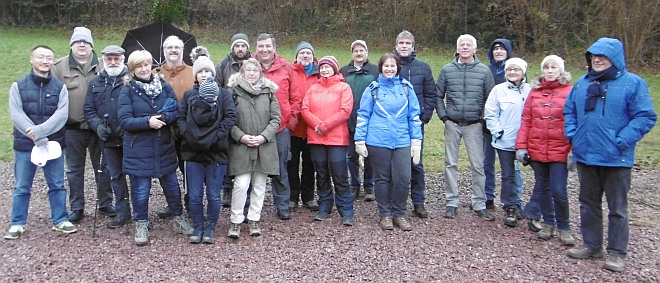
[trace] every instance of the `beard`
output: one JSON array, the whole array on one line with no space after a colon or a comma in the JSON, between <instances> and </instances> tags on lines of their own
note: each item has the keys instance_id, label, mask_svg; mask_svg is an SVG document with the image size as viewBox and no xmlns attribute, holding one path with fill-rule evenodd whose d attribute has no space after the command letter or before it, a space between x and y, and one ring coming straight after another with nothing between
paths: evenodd
<instances>
[{"instance_id":1,"label":"beard","mask_svg":"<svg viewBox=\"0 0 660 283\"><path fill-rule=\"evenodd\" d=\"M120 75L123 70L123 64L119 65L109 66L105 66L104 68L109 76L114 77Z\"/></svg>"}]
</instances>

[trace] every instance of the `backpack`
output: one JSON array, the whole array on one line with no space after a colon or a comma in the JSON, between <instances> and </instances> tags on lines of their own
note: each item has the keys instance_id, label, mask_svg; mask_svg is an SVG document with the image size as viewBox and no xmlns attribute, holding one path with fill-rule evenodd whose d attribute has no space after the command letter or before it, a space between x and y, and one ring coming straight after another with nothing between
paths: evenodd
<instances>
[{"instance_id":1,"label":"backpack","mask_svg":"<svg viewBox=\"0 0 660 283\"><path fill-rule=\"evenodd\" d=\"M404 95L407 97L408 95L409 89L408 91L409 86L406 84L402 84L403 88ZM373 88L372 91L372 97L374 101L376 100L377 88Z\"/></svg>"}]
</instances>

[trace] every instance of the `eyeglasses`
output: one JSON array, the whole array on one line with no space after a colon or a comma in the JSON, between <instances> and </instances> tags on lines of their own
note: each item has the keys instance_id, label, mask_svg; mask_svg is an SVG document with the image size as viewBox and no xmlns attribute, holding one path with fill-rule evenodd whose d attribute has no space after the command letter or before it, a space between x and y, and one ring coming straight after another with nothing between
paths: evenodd
<instances>
[{"instance_id":1,"label":"eyeglasses","mask_svg":"<svg viewBox=\"0 0 660 283\"><path fill-rule=\"evenodd\" d=\"M504 70L507 72L522 72L522 69L520 68L508 68Z\"/></svg>"},{"instance_id":2,"label":"eyeglasses","mask_svg":"<svg viewBox=\"0 0 660 283\"><path fill-rule=\"evenodd\" d=\"M179 50L183 48L180 46L168 46L166 47L165 48L165 49L170 50Z\"/></svg>"}]
</instances>

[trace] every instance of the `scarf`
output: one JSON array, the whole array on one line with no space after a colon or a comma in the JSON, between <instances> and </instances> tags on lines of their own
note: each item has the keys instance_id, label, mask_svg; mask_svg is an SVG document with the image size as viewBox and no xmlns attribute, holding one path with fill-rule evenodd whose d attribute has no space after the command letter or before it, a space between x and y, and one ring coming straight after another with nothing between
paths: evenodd
<instances>
[{"instance_id":1,"label":"scarf","mask_svg":"<svg viewBox=\"0 0 660 283\"><path fill-rule=\"evenodd\" d=\"M589 70L587 77L590 83L587 90L587 95L585 103L585 111L591 111L595 109L597 102L599 97L604 97L606 93L602 90L601 83L609 80L614 79L619 70L615 66L611 66L611 67L607 69L600 72L597 72L592 69Z\"/></svg>"},{"instance_id":2,"label":"scarf","mask_svg":"<svg viewBox=\"0 0 660 283\"><path fill-rule=\"evenodd\" d=\"M151 81L147 82L140 79L136 78L136 84L143 89L144 89L146 95L153 99L159 95L162 91L162 86L161 81L159 78L155 78L152 74Z\"/></svg>"},{"instance_id":3,"label":"scarf","mask_svg":"<svg viewBox=\"0 0 660 283\"><path fill-rule=\"evenodd\" d=\"M309 77L314 68L314 63L313 63L309 64L310 65L304 67L307 77L308 75Z\"/></svg>"}]
</instances>

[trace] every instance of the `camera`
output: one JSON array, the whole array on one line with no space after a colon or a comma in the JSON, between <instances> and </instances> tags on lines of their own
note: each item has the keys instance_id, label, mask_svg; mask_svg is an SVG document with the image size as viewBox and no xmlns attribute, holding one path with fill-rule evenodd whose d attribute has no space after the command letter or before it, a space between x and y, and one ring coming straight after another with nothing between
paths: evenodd
<instances>
[{"instance_id":1,"label":"camera","mask_svg":"<svg viewBox=\"0 0 660 283\"><path fill-rule=\"evenodd\" d=\"M522 162L520 162L524 165L522 166L526 166L530 164L529 163L531 160L530 156L527 154L525 154L525 155Z\"/></svg>"}]
</instances>

